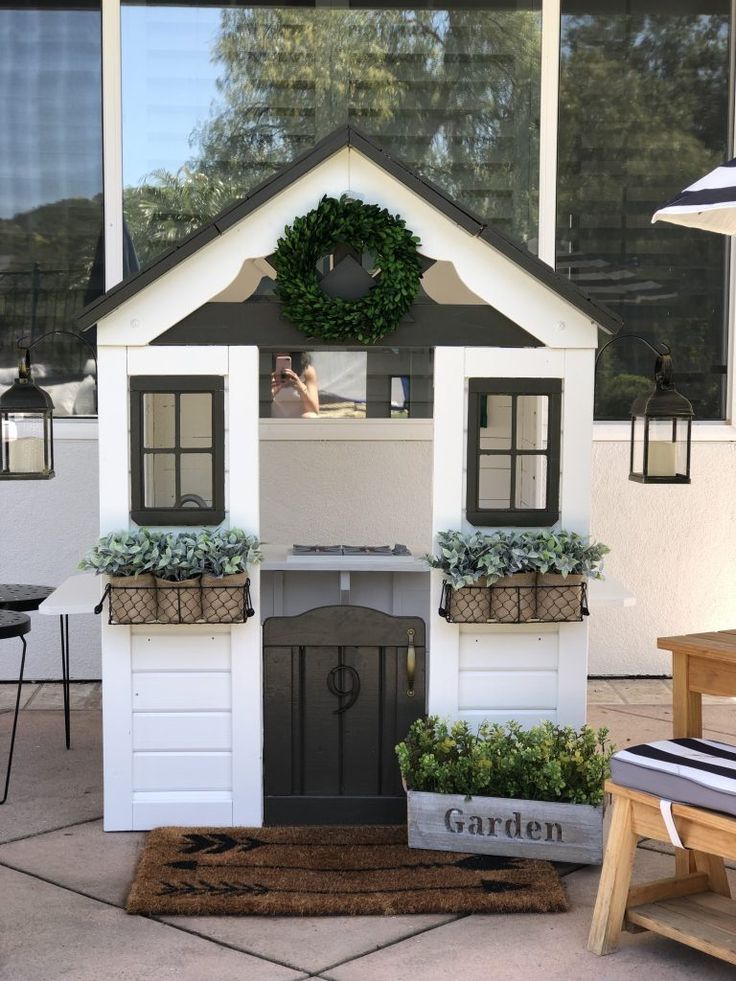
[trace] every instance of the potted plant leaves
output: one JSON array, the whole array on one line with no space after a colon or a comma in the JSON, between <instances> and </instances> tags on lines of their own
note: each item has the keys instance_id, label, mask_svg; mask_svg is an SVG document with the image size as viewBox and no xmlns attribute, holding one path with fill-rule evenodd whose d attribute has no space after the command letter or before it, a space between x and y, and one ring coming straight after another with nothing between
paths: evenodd
<instances>
[{"instance_id":1,"label":"potted plant leaves","mask_svg":"<svg viewBox=\"0 0 736 981\"><path fill-rule=\"evenodd\" d=\"M248 581L248 568L262 560L261 544L258 538L238 528L218 529L214 532L202 531L198 537L198 548L202 555L202 609L205 622L241 622L246 618L245 601L245 588Z\"/></svg>"},{"instance_id":2,"label":"potted plant leaves","mask_svg":"<svg viewBox=\"0 0 736 981\"><path fill-rule=\"evenodd\" d=\"M496 581L505 571L503 555L497 539L478 532L470 534L452 530L438 533L437 538L439 555L425 555L425 559L431 567L442 571L450 587L448 599L448 612L451 619L457 622L487 622L491 617L491 593L486 587Z\"/></svg>"},{"instance_id":3,"label":"potted plant leaves","mask_svg":"<svg viewBox=\"0 0 736 981\"><path fill-rule=\"evenodd\" d=\"M408 839L410 847L600 864L602 856L602 835L604 786L613 749L605 729L559 727L548 721L525 729L516 721L503 725L484 722L475 731L464 721L451 723L434 716L417 719L396 751L408 799Z\"/></svg>"},{"instance_id":4,"label":"potted plant leaves","mask_svg":"<svg viewBox=\"0 0 736 981\"><path fill-rule=\"evenodd\" d=\"M157 593L158 621L164 623L194 623L202 619L202 600L200 582L203 565L203 556L199 548L196 534L188 532L163 534L158 539L154 557L153 569Z\"/></svg>"},{"instance_id":5,"label":"potted plant leaves","mask_svg":"<svg viewBox=\"0 0 736 981\"><path fill-rule=\"evenodd\" d=\"M497 533L493 538L501 558L501 567L504 573L492 584L491 597L491 616L495 622L527 622L536 618L536 571L532 563L535 555L535 542L532 534Z\"/></svg>"},{"instance_id":6,"label":"potted plant leaves","mask_svg":"<svg viewBox=\"0 0 736 981\"><path fill-rule=\"evenodd\" d=\"M143 623L157 621L157 602L154 578L152 570L157 554L157 537L145 529L134 532L126 531L114 532L104 536L85 554L79 564L79 568L107 576L112 588L110 598L110 614L112 623Z\"/></svg>"},{"instance_id":7,"label":"potted plant leaves","mask_svg":"<svg viewBox=\"0 0 736 981\"><path fill-rule=\"evenodd\" d=\"M580 620L585 611L583 584L586 578L602 578L602 557L610 551L607 546L590 540L574 532L552 530L532 532L493 532L489 534L446 531L438 534L438 554L425 556L428 565L444 572L446 582L441 613L452 622L475 623L563 622Z\"/></svg>"},{"instance_id":8,"label":"potted plant leaves","mask_svg":"<svg viewBox=\"0 0 736 981\"><path fill-rule=\"evenodd\" d=\"M563 621L578 618L581 601L580 588L587 578L602 579L602 559L610 550L606 545L592 541L574 532L561 531L553 533L540 532L536 537L536 549L532 561L538 572L537 616L540 620Z\"/></svg>"}]
</instances>

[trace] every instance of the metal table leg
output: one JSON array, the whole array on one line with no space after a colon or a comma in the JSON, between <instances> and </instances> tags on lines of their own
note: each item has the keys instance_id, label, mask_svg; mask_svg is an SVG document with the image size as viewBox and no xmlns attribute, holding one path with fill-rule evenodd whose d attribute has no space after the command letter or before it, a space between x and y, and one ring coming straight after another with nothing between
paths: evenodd
<instances>
[{"instance_id":1,"label":"metal table leg","mask_svg":"<svg viewBox=\"0 0 736 981\"><path fill-rule=\"evenodd\" d=\"M60 625L61 654L62 664L62 679L64 714L65 738L66 749L70 750L70 677L69 654L69 619L68 615L60 615L59 619Z\"/></svg>"},{"instance_id":2,"label":"metal table leg","mask_svg":"<svg viewBox=\"0 0 736 981\"><path fill-rule=\"evenodd\" d=\"M7 801L16 734L19 713L23 679L27 645L24 637L21 637L22 649L22 654L15 707L8 759L3 796L0 802L0 806Z\"/></svg>"}]
</instances>

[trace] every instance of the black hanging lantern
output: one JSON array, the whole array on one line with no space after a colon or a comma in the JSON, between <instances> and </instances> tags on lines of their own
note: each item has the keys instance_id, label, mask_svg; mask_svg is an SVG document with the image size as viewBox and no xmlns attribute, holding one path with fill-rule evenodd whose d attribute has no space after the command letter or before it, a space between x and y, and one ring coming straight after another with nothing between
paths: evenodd
<instances>
[{"instance_id":1,"label":"black hanging lantern","mask_svg":"<svg viewBox=\"0 0 736 981\"><path fill-rule=\"evenodd\" d=\"M48 393L34 384L31 375L30 353L27 348L19 364L19 375L9 389L0 396L0 479L49 479L54 477L53 460L53 439L52 426L53 402Z\"/></svg>"},{"instance_id":2,"label":"black hanging lantern","mask_svg":"<svg viewBox=\"0 0 736 981\"><path fill-rule=\"evenodd\" d=\"M659 355L655 367L655 385L652 391L637 398L632 405L631 420L630 480L642 483L661 484L690 484L691 436L693 409L689 400L677 392L672 381L672 361L668 351Z\"/></svg>"}]
</instances>

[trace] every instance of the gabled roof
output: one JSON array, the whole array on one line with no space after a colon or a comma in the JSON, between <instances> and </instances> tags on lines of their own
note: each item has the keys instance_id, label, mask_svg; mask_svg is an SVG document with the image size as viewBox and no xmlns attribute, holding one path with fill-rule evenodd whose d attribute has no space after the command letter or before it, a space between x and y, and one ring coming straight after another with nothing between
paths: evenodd
<instances>
[{"instance_id":1,"label":"gabled roof","mask_svg":"<svg viewBox=\"0 0 736 981\"><path fill-rule=\"evenodd\" d=\"M312 148L264 181L237 203L224 210L204 226L155 259L138 273L109 290L83 309L76 318L80 329L89 328L124 302L267 202L286 187L343 148L353 147L470 234L483 240L547 287L569 302L608 332L617 333L623 322L613 311L596 302L569 280L555 272L552 268L469 210L456 202L432 182L418 175L387 153L368 137L351 126L336 129Z\"/></svg>"}]
</instances>

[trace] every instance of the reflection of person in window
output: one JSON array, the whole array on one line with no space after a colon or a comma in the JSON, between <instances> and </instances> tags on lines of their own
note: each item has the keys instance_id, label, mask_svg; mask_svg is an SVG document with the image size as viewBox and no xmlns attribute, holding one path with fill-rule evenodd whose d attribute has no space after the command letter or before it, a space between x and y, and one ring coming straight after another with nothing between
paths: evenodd
<instances>
[{"instance_id":1,"label":"reflection of person in window","mask_svg":"<svg viewBox=\"0 0 736 981\"><path fill-rule=\"evenodd\" d=\"M275 370L276 357L290 356L280 354L274 356L271 385L272 395L272 417L285 418L304 418L319 416L319 396L317 375L309 352L291 352L292 369L283 369L277 374Z\"/></svg>"}]
</instances>

